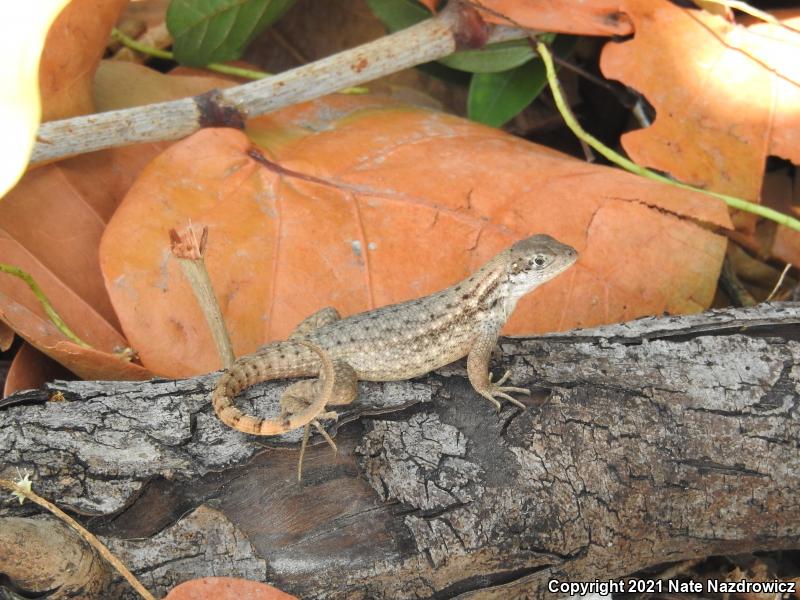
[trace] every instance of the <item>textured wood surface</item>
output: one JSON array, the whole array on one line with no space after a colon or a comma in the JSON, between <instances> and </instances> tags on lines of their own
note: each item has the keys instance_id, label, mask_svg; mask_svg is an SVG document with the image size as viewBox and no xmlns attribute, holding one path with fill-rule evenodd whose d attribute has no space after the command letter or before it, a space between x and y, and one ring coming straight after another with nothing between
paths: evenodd
<instances>
[{"instance_id":1,"label":"textured wood surface","mask_svg":"<svg viewBox=\"0 0 800 600\"><path fill-rule=\"evenodd\" d=\"M545 596L548 579L592 580L624 575L653 564L712 554L797 547L800 542L800 509L795 501L800 482L800 418L797 414L800 354L800 304L777 304L684 317L669 317L533 339L504 339L495 369L513 368L513 382L535 390L528 411L507 407L498 414L469 387L463 361L414 381L360 385L360 396L338 424L339 455L319 443L307 455L303 483L294 481L297 434L275 440L278 449L222 426L213 415L208 398L212 376L179 381L54 383L49 389L10 397L0 410L0 476L12 477L17 466L34 472L34 490L85 517L86 521L157 595L185 579L212 574L240 576L268 582L304 598L521 598ZM249 409L262 415L276 410L282 383L251 389ZM0 517L36 515L34 507L2 499ZM42 402L60 390L67 402Z\"/></svg>"}]
</instances>

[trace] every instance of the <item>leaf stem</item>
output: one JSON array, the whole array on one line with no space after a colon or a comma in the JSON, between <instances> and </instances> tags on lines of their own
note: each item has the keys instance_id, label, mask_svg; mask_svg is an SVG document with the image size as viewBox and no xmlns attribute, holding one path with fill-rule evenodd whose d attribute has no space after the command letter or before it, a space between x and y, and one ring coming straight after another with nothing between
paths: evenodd
<instances>
[{"instance_id":1,"label":"leaf stem","mask_svg":"<svg viewBox=\"0 0 800 600\"><path fill-rule=\"evenodd\" d=\"M146 589L117 557L113 555L99 539L84 528L76 521L57 506L37 494L24 485L19 485L11 480L0 479L0 486L12 492L17 496L23 496L38 505L46 509L65 523L71 528L121 574L139 594L144 600L155 600L154 596Z\"/></svg>"},{"instance_id":2,"label":"leaf stem","mask_svg":"<svg viewBox=\"0 0 800 600\"><path fill-rule=\"evenodd\" d=\"M0 263L0 271L17 277L26 283L41 304L45 312L55 327L67 338L71 341L85 348L92 348L92 346L81 339L72 331L57 312L40 287L30 274L15 266L2 263Z\"/></svg>"},{"instance_id":3,"label":"leaf stem","mask_svg":"<svg viewBox=\"0 0 800 600\"><path fill-rule=\"evenodd\" d=\"M142 43L124 33L116 27L111 30L111 37L115 40L129 48L143 54L157 58L168 60L175 61L173 52L156 48ZM266 72L242 68L216 63L211 63L205 66L207 69L224 74L255 80L261 79L272 75Z\"/></svg>"},{"instance_id":4,"label":"leaf stem","mask_svg":"<svg viewBox=\"0 0 800 600\"><path fill-rule=\"evenodd\" d=\"M565 122L574 134L611 162L630 172L648 179L683 189L702 193L721 200L730 207L768 219L800 232L800 221L790 216L768 207L736 197L692 186L672 179L639 165L610 149L593 136L584 130L575 118L565 100L554 68L552 56L546 45L537 40L536 44L537 50L544 62L548 80L556 106Z\"/></svg>"},{"instance_id":5,"label":"leaf stem","mask_svg":"<svg viewBox=\"0 0 800 600\"><path fill-rule=\"evenodd\" d=\"M227 328L204 261L204 253L208 237L208 226L203 228L199 241L190 223L187 227L179 231L173 229L169 230L172 254L177 258L185 277L188 281L194 294L198 305L205 318L208 325L223 368L227 369L233 364L235 357Z\"/></svg>"}]
</instances>

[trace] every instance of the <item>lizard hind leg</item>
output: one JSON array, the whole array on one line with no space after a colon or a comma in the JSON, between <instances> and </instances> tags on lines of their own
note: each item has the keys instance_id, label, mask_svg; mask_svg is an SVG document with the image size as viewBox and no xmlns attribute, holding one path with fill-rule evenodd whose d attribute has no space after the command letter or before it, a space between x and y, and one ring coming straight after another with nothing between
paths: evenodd
<instances>
[{"instance_id":1,"label":"lizard hind leg","mask_svg":"<svg viewBox=\"0 0 800 600\"><path fill-rule=\"evenodd\" d=\"M347 363L342 360L329 360L330 364L331 381L326 380L324 368L321 379L300 381L292 384L285 391L280 399L281 413L281 418L290 424L292 428L299 427L311 422L310 417L316 419L336 419L338 415L335 411L324 411L325 407L330 406L345 405L350 403L357 397L357 376L353 368ZM326 403L313 414L308 414L310 407L317 402L321 396L326 396ZM296 422L301 414L303 418L303 422ZM329 392L325 394L325 388L330 388Z\"/></svg>"},{"instance_id":2,"label":"lizard hind leg","mask_svg":"<svg viewBox=\"0 0 800 600\"><path fill-rule=\"evenodd\" d=\"M291 384L281 397L281 418L287 421L291 421L294 415L305 413L314 401L322 393L321 388L331 384L317 380L305 380ZM330 362L333 375L333 383L331 391L328 395L327 405L341 405L348 404L354 400L357 394L357 379L355 371L344 361L335 360ZM298 464L298 481L301 477L303 460L311 426L315 427L336 453L336 446L331 437L319 423L319 419L336 419L339 415L334 411L327 411L321 410L309 421L304 424L304 434Z\"/></svg>"},{"instance_id":3,"label":"lizard hind leg","mask_svg":"<svg viewBox=\"0 0 800 600\"><path fill-rule=\"evenodd\" d=\"M302 471L303 461L309 437L310 430L310 426L313 425L333 450L335 456L338 452L336 444L318 420L315 420L310 423L305 425L303 437L297 468L297 477L298 483L302 478Z\"/></svg>"},{"instance_id":4,"label":"lizard hind leg","mask_svg":"<svg viewBox=\"0 0 800 600\"><path fill-rule=\"evenodd\" d=\"M305 425L322 413L329 402L337 386L337 377L333 362L323 349L303 338L291 341L279 342L263 347L258 353L240 358L217 379L212 394L212 403L215 413L226 425L243 432L256 435L277 435ZM318 394L308 402L303 410L292 410L288 418L272 419L262 418L246 414L234 405L233 400L241 391L259 382L294 376L313 375L318 373L322 382ZM317 358L314 365L314 354Z\"/></svg>"}]
</instances>

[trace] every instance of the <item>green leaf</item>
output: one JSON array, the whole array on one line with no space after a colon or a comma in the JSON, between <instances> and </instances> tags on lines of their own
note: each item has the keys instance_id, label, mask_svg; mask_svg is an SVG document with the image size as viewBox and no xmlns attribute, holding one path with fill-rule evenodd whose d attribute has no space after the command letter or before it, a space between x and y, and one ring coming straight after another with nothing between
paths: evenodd
<instances>
[{"instance_id":1,"label":"green leaf","mask_svg":"<svg viewBox=\"0 0 800 600\"><path fill-rule=\"evenodd\" d=\"M513 69L496 73L474 73L470 84L467 107L468 116L472 120L496 127L500 127L512 118L534 100L546 85L546 75L543 62L538 58Z\"/></svg>"},{"instance_id":2,"label":"green leaf","mask_svg":"<svg viewBox=\"0 0 800 600\"><path fill-rule=\"evenodd\" d=\"M488 73L509 70L525 63L534 58L535 54L527 40L513 40L488 45L481 49L461 51L441 59L440 62L452 68L473 73Z\"/></svg>"},{"instance_id":3,"label":"green leaf","mask_svg":"<svg viewBox=\"0 0 800 600\"><path fill-rule=\"evenodd\" d=\"M167 10L166 22L169 31L174 39L173 52L180 63L192 66L203 66L212 62L223 62L239 58L246 47L259 33L285 13L296 0L172 0Z\"/></svg>"},{"instance_id":4,"label":"green leaf","mask_svg":"<svg viewBox=\"0 0 800 600\"><path fill-rule=\"evenodd\" d=\"M388 31L393 32L404 29L421 21L431 17L430 12L418 3L411 0L366 0L373 14L384 24Z\"/></svg>"}]
</instances>

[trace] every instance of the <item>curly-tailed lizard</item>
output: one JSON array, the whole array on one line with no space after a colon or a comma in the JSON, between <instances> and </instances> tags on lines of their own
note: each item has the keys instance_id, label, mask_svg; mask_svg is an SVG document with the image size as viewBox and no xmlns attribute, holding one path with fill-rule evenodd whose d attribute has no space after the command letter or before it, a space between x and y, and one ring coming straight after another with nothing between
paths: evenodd
<instances>
[{"instance_id":1,"label":"curly-tailed lizard","mask_svg":"<svg viewBox=\"0 0 800 600\"><path fill-rule=\"evenodd\" d=\"M501 398L526 408L508 393L530 394L527 389L503 385L511 373L507 371L498 381L492 382L488 366L500 331L521 297L570 267L578 258L577 250L546 235L536 235L519 241L495 257L465 280L428 296L371 310L342 319L334 308L324 308L301 322L287 341L268 344L253 354L239 358L218 380L212 394L212 403L219 418L232 428L255 435L274 435L305 426L303 445L304 451L310 424L314 424L333 445L316 419L337 417L335 412L326 412L326 407L349 404L357 396L357 381L392 381L417 377L467 356L467 375L475 390L499 409ZM233 405L233 398L243 390L261 381L304 376L321 378L293 383L281 397L281 418L266 419L245 414ZM298 478L303 466L301 450Z\"/></svg>"}]
</instances>

